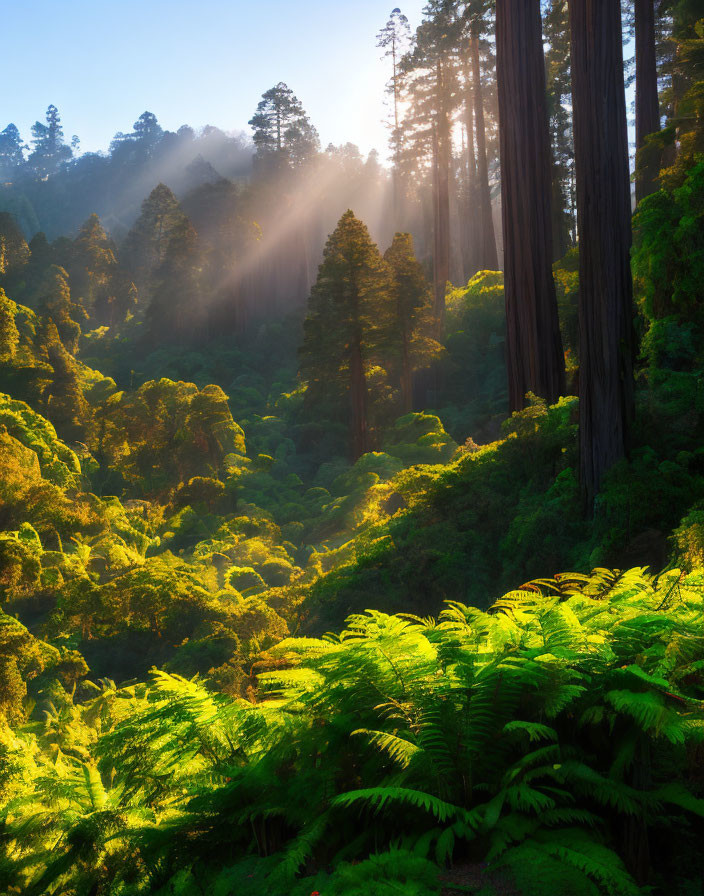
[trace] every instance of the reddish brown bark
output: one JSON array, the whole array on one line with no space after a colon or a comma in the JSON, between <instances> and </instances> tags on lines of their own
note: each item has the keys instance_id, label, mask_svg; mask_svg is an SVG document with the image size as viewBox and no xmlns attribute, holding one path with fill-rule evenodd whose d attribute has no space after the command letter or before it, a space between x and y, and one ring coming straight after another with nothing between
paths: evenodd
<instances>
[{"instance_id":1,"label":"reddish brown bark","mask_svg":"<svg viewBox=\"0 0 704 896\"><path fill-rule=\"evenodd\" d=\"M565 392L565 366L558 318L556 292L552 273L551 158L540 9L539 0L523 0L518 4L508 0L496 0L497 70L499 97L505 289L507 328L507 358L510 409L514 411L525 407L525 394L530 391L552 403Z\"/></svg>"},{"instance_id":2,"label":"reddish brown bark","mask_svg":"<svg viewBox=\"0 0 704 896\"><path fill-rule=\"evenodd\" d=\"M580 463L582 484L589 509L609 468L626 454L629 426L633 411L633 336L632 279L630 266L631 210L620 0L570 0L572 83L580 261L580 408Z\"/></svg>"},{"instance_id":3,"label":"reddish brown bark","mask_svg":"<svg viewBox=\"0 0 704 896\"><path fill-rule=\"evenodd\" d=\"M474 113L477 151L477 168L480 223L481 251L479 257L479 265L482 270L498 270L498 259L489 184L485 123L479 52L479 36L473 33L471 40L473 87L475 106Z\"/></svg>"},{"instance_id":4,"label":"reddish brown bark","mask_svg":"<svg viewBox=\"0 0 704 896\"><path fill-rule=\"evenodd\" d=\"M657 189L657 178L659 171L659 159L657 154L647 149L641 152L646 143L646 137L660 130L660 118L656 56L654 0L635 0L635 45L636 67L636 146L637 150L636 183L636 197L638 202Z\"/></svg>"}]
</instances>

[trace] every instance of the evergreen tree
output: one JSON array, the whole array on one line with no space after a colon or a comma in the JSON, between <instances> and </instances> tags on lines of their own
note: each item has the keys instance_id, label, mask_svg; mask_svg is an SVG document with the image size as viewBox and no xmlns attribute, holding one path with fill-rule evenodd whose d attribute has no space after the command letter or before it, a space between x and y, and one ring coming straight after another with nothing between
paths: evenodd
<instances>
[{"instance_id":1,"label":"evergreen tree","mask_svg":"<svg viewBox=\"0 0 704 896\"><path fill-rule=\"evenodd\" d=\"M580 458L582 483L590 510L606 470L626 454L629 426L633 413L633 292L630 262L631 230L631 207L620 0L571 0L570 10L575 148L580 257L579 282L580 322Z\"/></svg>"},{"instance_id":2,"label":"evergreen tree","mask_svg":"<svg viewBox=\"0 0 704 896\"><path fill-rule=\"evenodd\" d=\"M552 201L553 261L564 257L570 245L576 241L576 216L574 174L574 160L571 99L571 74L568 0L547 0L543 15L543 33L546 44L545 59L547 96L550 131L552 175Z\"/></svg>"},{"instance_id":3,"label":"evergreen tree","mask_svg":"<svg viewBox=\"0 0 704 896\"><path fill-rule=\"evenodd\" d=\"M82 391L78 365L68 350L53 319L46 318L39 333L43 352L52 369L52 374L43 396L46 413L61 437L73 442L85 440L92 415L92 411Z\"/></svg>"},{"instance_id":4,"label":"evergreen tree","mask_svg":"<svg viewBox=\"0 0 704 896\"><path fill-rule=\"evenodd\" d=\"M401 406L405 414L413 410L413 373L416 368L425 365L439 353L440 346L433 338L431 292L421 265L415 257L412 236L407 233L397 233L384 256L393 278L393 297L395 304L395 320L393 326L395 337L399 344L399 355Z\"/></svg>"},{"instance_id":5,"label":"evergreen tree","mask_svg":"<svg viewBox=\"0 0 704 896\"><path fill-rule=\"evenodd\" d=\"M81 332L80 320L85 321L88 316L83 306L72 300L69 284L69 278L65 269L56 265L52 265L46 272L39 290L38 301L39 312L49 317L55 326L61 342L65 349L73 355L77 353Z\"/></svg>"},{"instance_id":6,"label":"evergreen tree","mask_svg":"<svg viewBox=\"0 0 704 896\"><path fill-rule=\"evenodd\" d=\"M0 281L8 286L8 279L17 274L23 269L29 260L30 254L29 248L25 239L13 216L6 212L0 212Z\"/></svg>"},{"instance_id":7,"label":"evergreen tree","mask_svg":"<svg viewBox=\"0 0 704 896\"><path fill-rule=\"evenodd\" d=\"M120 256L137 287L140 293L150 294L155 284L155 276L164 260L171 237L176 230L184 225L186 218L178 201L171 190L165 185L160 183L143 202L140 215L125 239Z\"/></svg>"},{"instance_id":8,"label":"evergreen tree","mask_svg":"<svg viewBox=\"0 0 704 896\"><path fill-rule=\"evenodd\" d=\"M301 352L301 375L308 385L307 400L319 412L325 406L337 409L349 425L351 452L354 460L367 452L371 445L368 373L373 361L388 353L389 330L394 308L393 283L388 269L371 239L365 225L348 210L342 217L326 244L317 280L310 297Z\"/></svg>"},{"instance_id":9,"label":"evergreen tree","mask_svg":"<svg viewBox=\"0 0 704 896\"><path fill-rule=\"evenodd\" d=\"M458 92L457 69L453 53L453 10L442 0L434 0L426 9L427 17L416 31L412 50L404 57L403 67L406 77L406 89L411 102L410 112L405 119L405 154L414 153L417 162L429 159L432 189L432 243L434 308L436 335L442 337L445 314L445 295L450 275L450 218L452 139L452 115L456 105Z\"/></svg>"},{"instance_id":10,"label":"evergreen tree","mask_svg":"<svg viewBox=\"0 0 704 896\"><path fill-rule=\"evenodd\" d=\"M264 93L255 113L249 123L253 130L253 138L256 150L256 160L260 166L276 170L299 166L316 154L319 150L319 137L303 108L302 104L285 83L281 82Z\"/></svg>"},{"instance_id":11,"label":"evergreen tree","mask_svg":"<svg viewBox=\"0 0 704 896\"><path fill-rule=\"evenodd\" d=\"M99 324L112 326L123 321L136 304L136 289L127 276L120 269L116 258L114 245L105 232L97 215L93 214L83 225L71 249L70 278L73 293Z\"/></svg>"},{"instance_id":12,"label":"evergreen tree","mask_svg":"<svg viewBox=\"0 0 704 896\"><path fill-rule=\"evenodd\" d=\"M545 83L545 70L539 0L523 0L519 7L514 7L509 0L497 0L496 11L497 35L497 68L500 114L502 197L507 335L507 355L510 409L515 412L525 407L526 393L531 392L553 403L564 393L565 381L563 352L559 326L555 285L552 272L552 222L550 206L550 152Z\"/></svg>"},{"instance_id":13,"label":"evergreen tree","mask_svg":"<svg viewBox=\"0 0 704 896\"><path fill-rule=\"evenodd\" d=\"M660 119L656 49L655 0L635 0L636 99L636 197L638 201L655 190L659 166L652 153L639 153L645 146L646 138L660 130Z\"/></svg>"},{"instance_id":14,"label":"evergreen tree","mask_svg":"<svg viewBox=\"0 0 704 896\"><path fill-rule=\"evenodd\" d=\"M63 130L58 109L53 105L49 105L46 114L46 125L38 121L32 126L32 139L33 149L28 159L28 164L40 178L44 178L55 173L61 165L71 159L73 154L71 148L65 143Z\"/></svg>"},{"instance_id":15,"label":"evergreen tree","mask_svg":"<svg viewBox=\"0 0 704 896\"><path fill-rule=\"evenodd\" d=\"M12 182L24 166L24 146L19 132L15 124L11 123L0 133L0 181Z\"/></svg>"},{"instance_id":16,"label":"evergreen tree","mask_svg":"<svg viewBox=\"0 0 704 896\"><path fill-rule=\"evenodd\" d=\"M172 229L164 258L155 277L156 284L152 299L146 313L146 326L152 343L157 344L166 341L188 342L202 336L203 313L200 288L201 260L196 232L184 215Z\"/></svg>"},{"instance_id":17,"label":"evergreen tree","mask_svg":"<svg viewBox=\"0 0 704 896\"><path fill-rule=\"evenodd\" d=\"M394 226L398 225L401 204L400 163L402 148L402 136L400 108L401 96L401 78L400 65L402 57L410 42L411 37L407 18L399 8L394 8L386 24L377 35L377 47L385 50L384 57L391 59L392 73L391 78L387 86L387 92L391 97L393 109L393 125L391 143L393 162L393 194L394 208L393 212Z\"/></svg>"}]
</instances>

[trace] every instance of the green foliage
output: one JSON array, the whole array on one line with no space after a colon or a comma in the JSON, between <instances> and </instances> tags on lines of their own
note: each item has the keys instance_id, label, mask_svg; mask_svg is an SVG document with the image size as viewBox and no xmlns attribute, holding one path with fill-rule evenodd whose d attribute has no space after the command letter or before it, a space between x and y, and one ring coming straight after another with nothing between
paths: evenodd
<instances>
[{"instance_id":1,"label":"green foliage","mask_svg":"<svg viewBox=\"0 0 704 896\"><path fill-rule=\"evenodd\" d=\"M658 835L663 849L674 823L682 836L697 829L704 805L691 788L694 757L704 731L704 646L699 625L704 606L704 576L699 569L688 575L675 570L654 578L638 570L562 576L505 595L487 613L461 604L448 604L437 621L372 612L351 617L339 637L284 640L269 652L255 702L216 695L201 682L155 672L150 684L117 689L108 684L87 703L66 709L5 738L2 785L5 789L3 875L13 874L29 894L53 887L86 894L98 881L106 893L226 892L240 879L245 892L297 892L438 894L438 866L469 849L485 864L484 884L489 886L491 867L509 875L521 892L577 894L639 894L620 852L621 835L635 819ZM60 853L49 853L57 837L66 844ZM679 764L681 780L673 785L671 769Z\"/></svg>"}]
</instances>

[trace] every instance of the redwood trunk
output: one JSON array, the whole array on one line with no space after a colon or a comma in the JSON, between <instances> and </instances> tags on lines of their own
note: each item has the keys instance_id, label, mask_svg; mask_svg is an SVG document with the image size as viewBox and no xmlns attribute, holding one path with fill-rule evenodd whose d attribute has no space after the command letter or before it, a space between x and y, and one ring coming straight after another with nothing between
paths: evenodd
<instances>
[{"instance_id":1,"label":"redwood trunk","mask_svg":"<svg viewBox=\"0 0 704 896\"><path fill-rule=\"evenodd\" d=\"M572 79L580 264L580 372L579 377L580 457L581 481L590 512L606 471L626 454L629 426L633 412L633 320L632 279L630 266L631 210L620 0L570 0Z\"/></svg>"},{"instance_id":2,"label":"redwood trunk","mask_svg":"<svg viewBox=\"0 0 704 896\"><path fill-rule=\"evenodd\" d=\"M479 258L480 268L487 270L498 270L498 260L490 194L483 101L483 92L481 82L478 35L474 34L471 38L471 44L473 79L473 89L475 105L475 119L477 154L477 167L481 230L481 250Z\"/></svg>"},{"instance_id":3,"label":"redwood trunk","mask_svg":"<svg viewBox=\"0 0 704 896\"><path fill-rule=\"evenodd\" d=\"M637 150L636 183L636 198L638 202L657 189L657 178L659 171L659 157L648 149L642 152L647 136L660 130L660 121L656 53L654 0L635 0L635 43L636 65L636 146Z\"/></svg>"},{"instance_id":4,"label":"redwood trunk","mask_svg":"<svg viewBox=\"0 0 704 896\"><path fill-rule=\"evenodd\" d=\"M553 404L565 391L564 357L558 319L556 292L552 273L551 158L542 36L539 0L522 0L519 5L510 0L496 0L497 70L499 98L506 316L507 320L507 357L510 409L514 411L524 408L526 393L530 391Z\"/></svg>"}]
</instances>

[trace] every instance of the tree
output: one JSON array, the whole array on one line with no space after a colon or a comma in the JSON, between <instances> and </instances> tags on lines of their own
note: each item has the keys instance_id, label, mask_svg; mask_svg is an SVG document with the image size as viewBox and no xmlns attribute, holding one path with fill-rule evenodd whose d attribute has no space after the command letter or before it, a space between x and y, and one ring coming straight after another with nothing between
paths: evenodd
<instances>
[{"instance_id":1,"label":"tree","mask_svg":"<svg viewBox=\"0 0 704 896\"><path fill-rule=\"evenodd\" d=\"M24 146L19 132L15 124L11 123L0 133L0 180L12 182L24 165Z\"/></svg>"},{"instance_id":2,"label":"tree","mask_svg":"<svg viewBox=\"0 0 704 896\"><path fill-rule=\"evenodd\" d=\"M548 110L552 153L552 185L553 261L562 259L570 246L576 242L576 212L574 190L574 158L571 101L571 78L568 0L548 0L543 16L543 31L546 44L545 59Z\"/></svg>"},{"instance_id":3,"label":"tree","mask_svg":"<svg viewBox=\"0 0 704 896\"><path fill-rule=\"evenodd\" d=\"M432 191L432 241L434 310L436 337L441 338L444 326L446 289L450 276L450 193L452 146L452 117L457 95L457 77L452 51L454 32L452 27L453 13L444 0L433 0L425 10L427 17L417 29L413 49L404 57L403 67L407 80L407 88L412 104L410 113L406 118L406 152L414 153L418 157L429 156Z\"/></svg>"},{"instance_id":4,"label":"tree","mask_svg":"<svg viewBox=\"0 0 704 896\"><path fill-rule=\"evenodd\" d=\"M84 395L77 363L65 346L65 342L52 318L48 317L43 321L39 336L43 351L52 369L52 375L43 396L46 414L55 426L60 436L71 441L84 441L86 437L86 430L92 418L92 411Z\"/></svg>"},{"instance_id":5,"label":"tree","mask_svg":"<svg viewBox=\"0 0 704 896\"><path fill-rule=\"evenodd\" d=\"M25 266L29 260L30 253L26 240L13 216L6 212L0 212L0 281L5 282L14 275L18 274Z\"/></svg>"},{"instance_id":6,"label":"tree","mask_svg":"<svg viewBox=\"0 0 704 896\"><path fill-rule=\"evenodd\" d=\"M319 151L319 137L303 108L302 104L285 83L281 82L264 93L255 113L249 123L253 130L253 138L256 150L256 159L260 166L270 167L275 170L299 166Z\"/></svg>"},{"instance_id":7,"label":"tree","mask_svg":"<svg viewBox=\"0 0 704 896\"><path fill-rule=\"evenodd\" d=\"M154 344L170 341L191 341L202 335L203 311L201 304L200 278L201 264L197 234L185 215L172 229L164 258L156 274L155 280L156 286L146 314L146 324L149 335Z\"/></svg>"},{"instance_id":8,"label":"tree","mask_svg":"<svg viewBox=\"0 0 704 896\"><path fill-rule=\"evenodd\" d=\"M464 13L469 26L469 34L472 77L472 90L474 101L474 115L476 146L478 198L479 202L481 247L479 255L479 269L494 270L498 269L498 261L489 180L483 85L480 61L480 40L485 17L488 6L486 0L468 0Z\"/></svg>"},{"instance_id":9,"label":"tree","mask_svg":"<svg viewBox=\"0 0 704 896\"><path fill-rule=\"evenodd\" d=\"M172 191L161 182L143 202L140 215L125 239L120 256L140 292L150 293L154 286L154 276L164 260L169 242L176 229L184 224L186 217L178 201Z\"/></svg>"},{"instance_id":10,"label":"tree","mask_svg":"<svg viewBox=\"0 0 704 896\"><path fill-rule=\"evenodd\" d=\"M70 147L66 145L58 109L53 104L48 107L46 114L46 125L38 121L32 126L32 139L33 149L28 159L28 164L40 178L44 178L54 174L60 166L72 158L73 153Z\"/></svg>"},{"instance_id":11,"label":"tree","mask_svg":"<svg viewBox=\"0 0 704 896\"><path fill-rule=\"evenodd\" d=\"M116 259L114 245L105 232L97 215L93 214L83 225L73 245L71 253L70 272L72 291L99 324L112 326L123 321L136 304L136 288L120 268Z\"/></svg>"},{"instance_id":12,"label":"tree","mask_svg":"<svg viewBox=\"0 0 704 896\"><path fill-rule=\"evenodd\" d=\"M8 299L4 291L0 287L0 362L6 362L12 360L19 344L20 338L18 329L15 320L15 312L16 308L15 304Z\"/></svg>"},{"instance_id":13,"label":"tree","mask_svg":"<svg viewBox=\"0 0 704 896\"><path fill-rule=\"evenodd\" d=\"M65 269L56 265L51 265L45 275L39 290L38 303L40 312L50 318L54 324L64 348L73 355L77 353L81 332L80 320L86 320L88 316L83 306L73 301L71 295L68 275Z\"/></svg>"},{"instance_id":14,"label":"tree","mask_svg":"<svg viewBox=\"0 0 704 896\"><path fill-rule=\"evenodd\" d=\"M631 211L620 5L619 0L570 0L570 13L575 150L580 257L580 357L579 392L581 481L590 511L607 469L626 454L629 428L633 412L633 336L632 279L630 265Z\"/></svg>"},{"instance_id":15,"label":"tree","mask_svg":"<svg viewBox=\"0 0 704 896\"><path fill-rule=\"evenodd\" d=\"M402 131L400 125L400 103L401 97L400 66L401 58L410 42L410 30L407 18L399 8L394 8L386 24L377 35L377 47L385 50L384 57L391 59L392 69L392 76L387 87L387 91L392 98L393 110L393 126L391 143L393 159L393 174L394 226L398 225L400 210L400 158L402 143Z\"/></svg>"},{"instance_id":16,"label":"tree","mask_svg":"<svg viewBox=\"0 0 704 896\"><path fill-rule=\"evenodd\" d=\"M507 356L510 410L515 411L524 408L526 393L531 392L553 403L565 392L564 362L552 268L551 168L542 35L539 0L525 0L517 5L507 0L496 0L497 72L499 95L505 285L507 328Z\"/></svg>"},{"instance_id":17,"label":"tree","mask_svg":"<svg viewBox=\"0 0 704 896\"><path fill-rule=\"evenodd\" d=\"M439 352L440 346L432 337L432 316L431 293L421 265L415 258L412 235L406 233L396 233L393 241L383 257L393 276L393 297L395 304L394 334L399 344L401 405L404 414L413 410L413 373L417 363L427 361Z\"/></svg>"},{"instance_id":18,"label":"tree","mask_svg":"<svg viewBox=\"0 0 704 896\"><path fill-rule=\"evenodd\" d=\"M635 0L636 99L636 148L637 152L636 175L636 197L638 202L655 190L659 166L657 157L651 152L642 152L646 146L646 138L660 130L660 118L656 53L655 8L655 0Z\"/></svg>"},{"instance_id":19,"label":"tree","mask_svg":"<svg viewBox=\"0 0 704 896\"><path fill-rule=\"evenodd\" d=\"M370 449L369 402L367 376L372 360L379 357L381 346L388 345L389 325L393 308L393 287L389 271L369 235L367 228L348 210L342 217L326 244L317 280L310 297L301 352L301 374L308 385L307 400L318 408L327 401L340 410L342 400L347 406L352 457L356 459Z\"/></svg>"}]
</instances>

